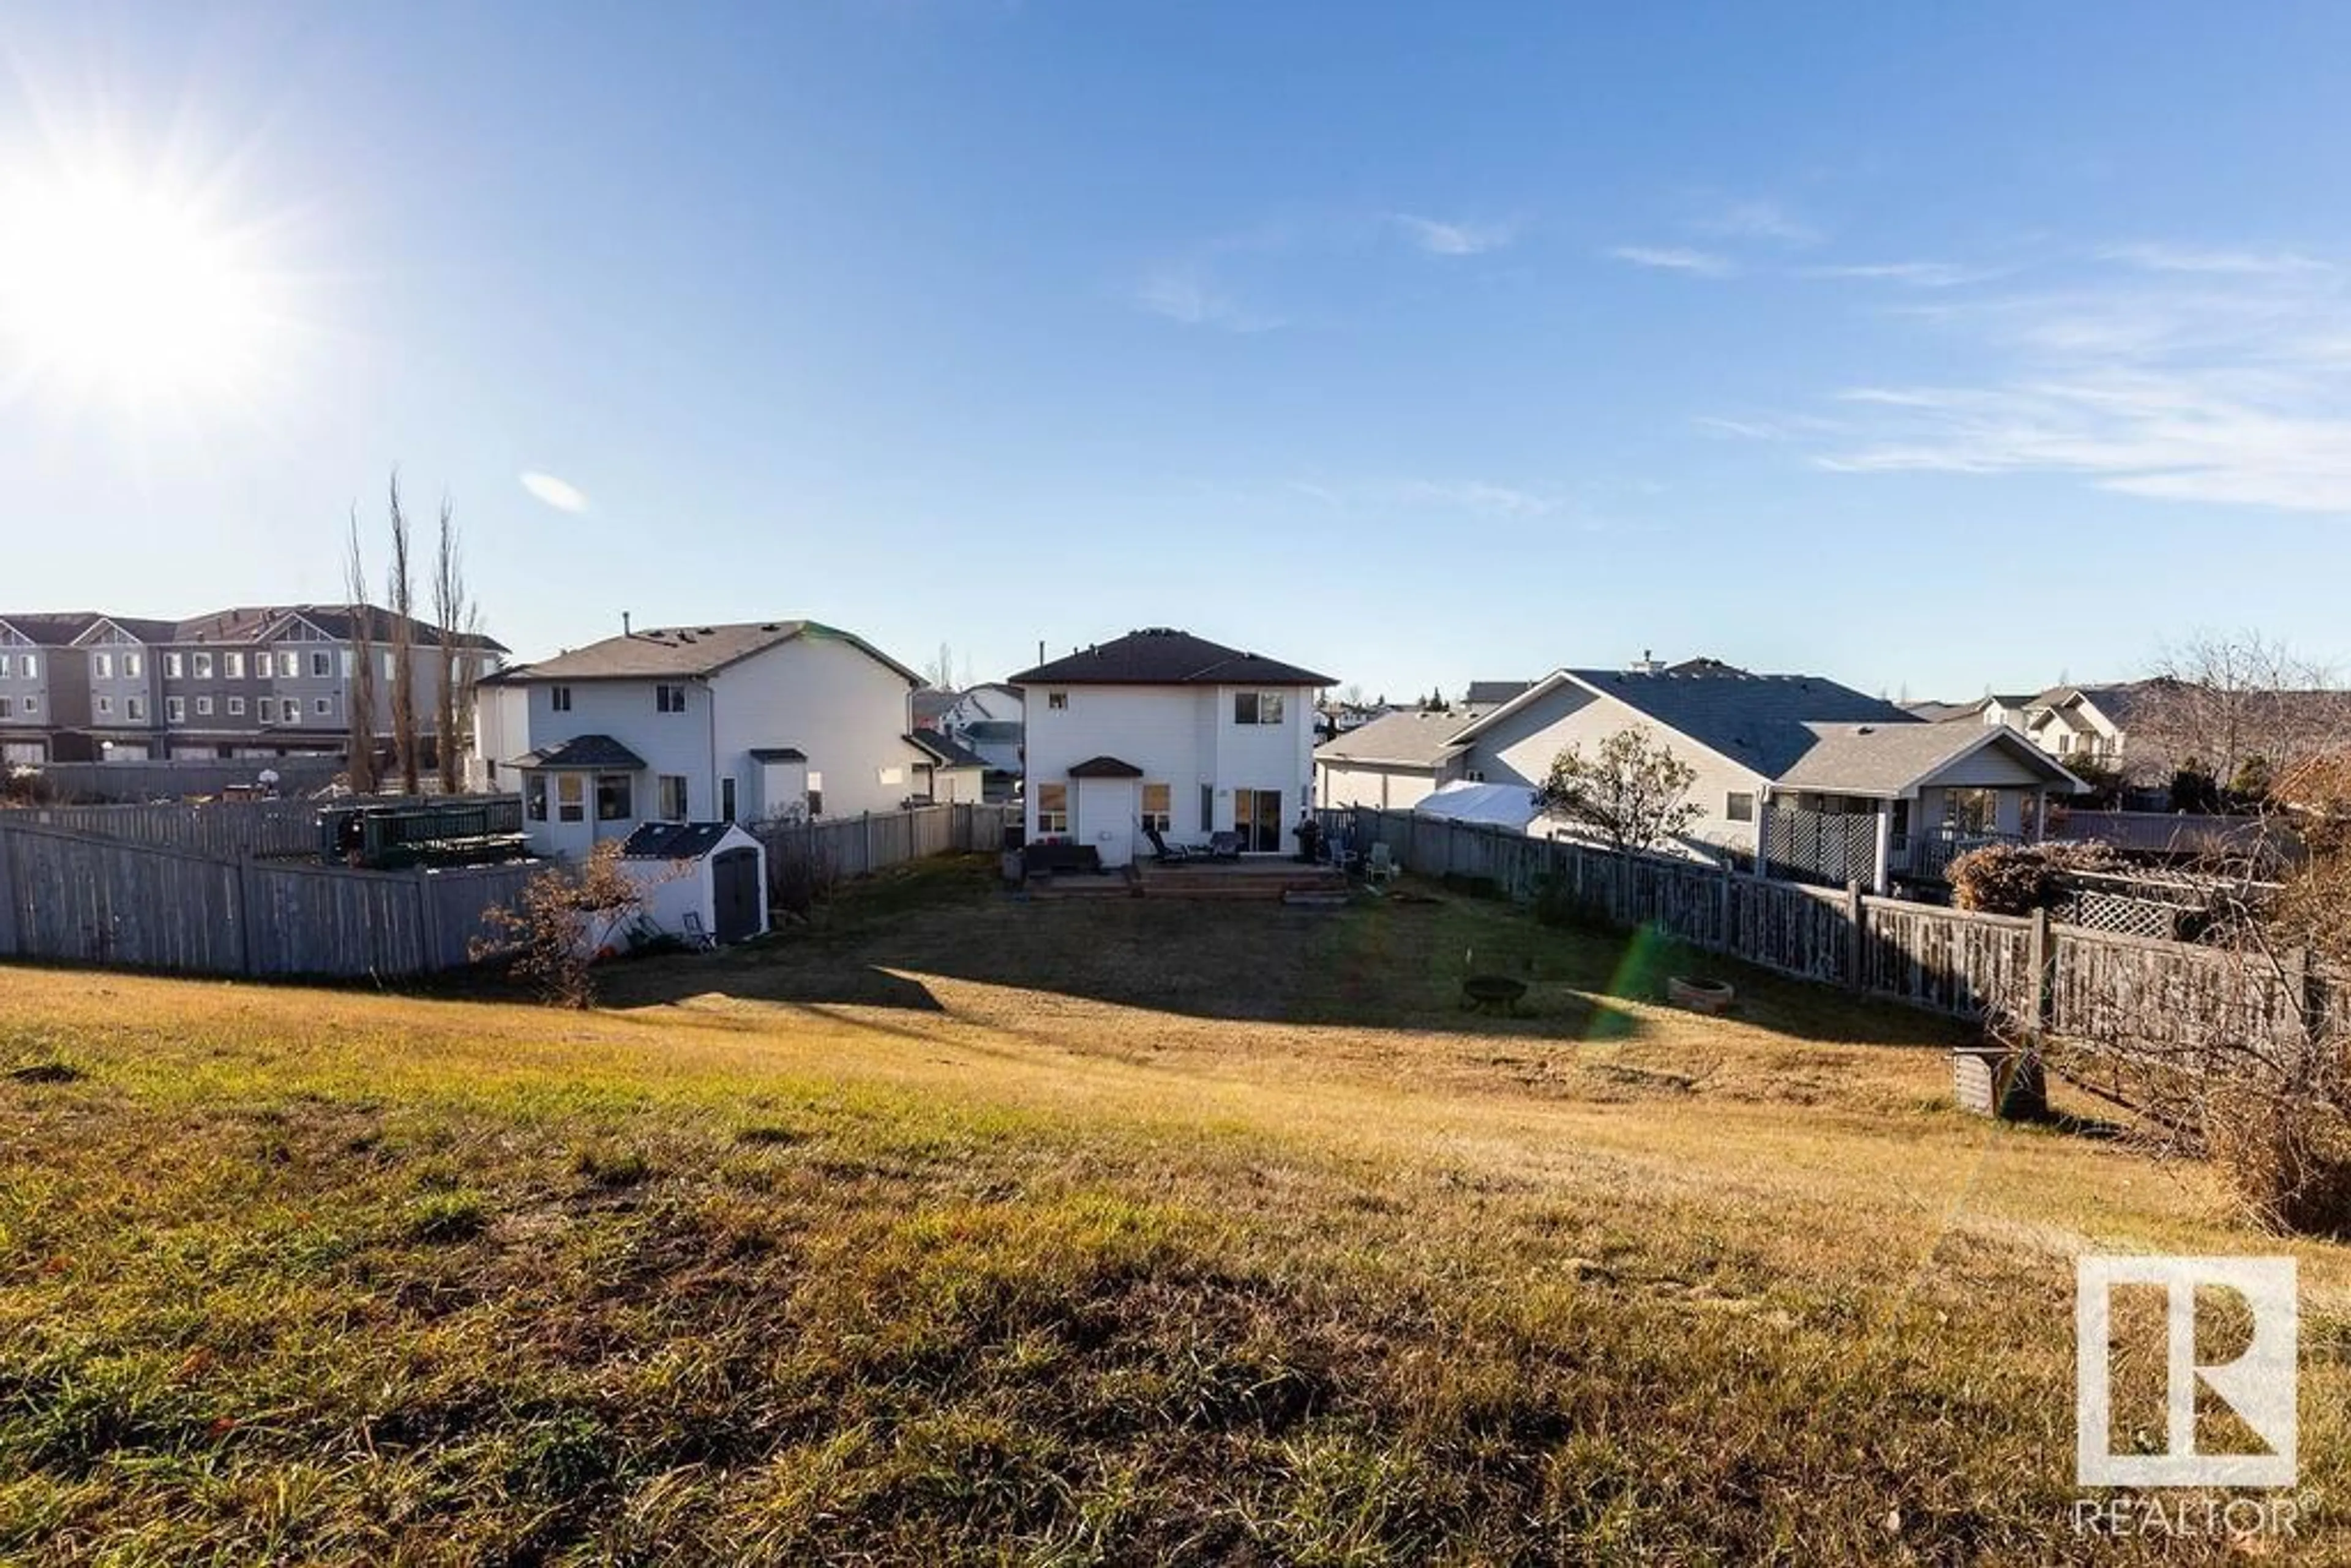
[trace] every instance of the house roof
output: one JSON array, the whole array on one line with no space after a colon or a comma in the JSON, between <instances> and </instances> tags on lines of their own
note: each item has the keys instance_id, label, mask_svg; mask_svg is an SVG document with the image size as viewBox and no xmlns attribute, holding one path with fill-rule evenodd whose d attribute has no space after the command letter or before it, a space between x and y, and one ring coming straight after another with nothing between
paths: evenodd
<instances>
[{"instance_id":1,"label":"house roof","mask_svg":"<svg viewBox=\"0 0 2351 1568\"><path fill-rule=\"evenodd\" d=\"M77 638L86 637L104 627L110 626L141 644L155 646L166 645L175 641L178 622L161 619L105 614L98 614Z\"/></svg>"},{"instance_id":2,"label":"house roof","mask_svg":"<svg viewBox=\"0 0 2351 1568\"><path fill-rule=\"evenodd\" d=\"M1010 676L1013 686L1089 685L1217 685L1322 687L1335 684L1334 678L1259 654L1233 649L1177 629L1152 628L1134 632Z\"/></svg>"},{"instance_id":3,"label":"house roof","mask_svg":"<svg viewBox=\"0 0 2351 1568\"><path fill-rule=\"evenodd\" d=\"M1682 735L1727 760L1768 779L1777 779L1817 743L1809 723L1912 725L1920 722L1895 705L1816 675L1758 674L1711 663L1698 669L1684 667L1650 672L1602 669L1560 670L1512 702L1486 714L1461 729L1454 738L1463 741L1566 683L1618 700L1661 727Z\"/></svg>"},{"instance_id":4,"label":"house roof","mask_svg":"<svg viewBox=\"0 0 2351 1568\"><path fill-rule=\"evenodd\" d=\"M1907 793L1968 756L1991 747L2005 750L2054 783L2071 787L2078 782L2053 759L2005 727L1952 726L1911 721L1888 725L1808 723L1802 727L1814 737L1813 744L1776 779L1781 788L1850 795L1894 797Z\"/></svg>"},{"instance_id":5,"label":"house roof","mask_svg":"<svg viewBox=\"0 0 2351 1568\"><path fill-rule=\"evenodd\" d=\"M733 824L726 822L649 823L639 826L623 843L620 853L627 859L694 860L703 858L715 851L732 831Z\"/></svg>"},{"instance_id":6,"label":"house roof","mask_svg":"<svg viewBox=\"0 0 2351 1568\"><path fill-rule=\"evenodd\" d=\"M1139 779L1144 775L1141 768L1118 758L1106 756L1098 756L1072 765L1067 770L1068 777L1078 779Z\"/></svg>"},{"instance_id":7,"label":"house roof","mask_svg":"<svg viewBox=\"0 0 2351 1568\"><path fill-rule=\"evenodd\" d=\"M757 760L762 762L806 762L806 754L799 748L792 747L749 747L747 754Z\"/></svg>"},{"instance_id":8,"label":"house roof","mask_svg":"<svg viewBox=\"0 0 2351 1568\"><path fill-rule=\"evenodd\" d=\"M922 686L923 677L852 633L808 620L635 631L558 654L510 674L509 683L705 676L775 646L799 639L840 641L849 643L904 678L910 686Z\"/></svg>"},{"instance_id":9,"label":"house roof","mask_svg":"<svg viewBox=\"0 0 2351 1568\"><path fill-rule=\"evenodd\" d=\"M95 612L26 612L0 614L0 627L12 628L39 647L68 647L101 618Z\"/></svg>"},{"instance_id":10,"label":"house roof","mask_svg":"<svg viewBox=\"0 0 2351 1568\"><path fill-rule=\"evenodd\" d=\"M962 694L933 687L925 687L914 692L910 698L911 713L917 729L934 728L940 718L960 702Z\"/></svg>"},{"instance_id":11,"label":"house roof","mask_svg":"<svg viewBox=\"0 0 2351 1568\"><path fill-rule=\"evenodd\" d=\"M515 760L517 768L562 770L589 769L635 771L647 766L642 758L618 740L602 734L584 734L532 751Z\"/></svg>"},{"instance_id":12,"label":"house roof","mask_svg":"<svg viewBox=\"0 0 2351 1568\"><path fill-rule=\"evenodd\" d=\"M1956 703L1930 700L1920 700L1899 704L1907 712L1924 722L1939 723L1974 716L1980 711L1982 702L1968 703Z\"/></svg>"},{"instance_id":13,"label":"house roof","mask_svg":"<svg viewBox=\"0 0 2351 1568\"><path fill-rule=\"evenodd\" d=\"M1318 761L1370 763L1431 769L1465 748L1452 737L1486 710L1479 707L1436 711L1401 710L1385 714L1317 747L1313 755Z\"/></svg>"},{"instance_id":14,"label":"house roof","mask_svg":"<svg viewBox=\"0 0 2351 1568\"><path fill-rule=\"evenodd\" d=\"M936 730L918 727L904 737L941 766L955 768L983 768L987 766L984 758L966 746Z\"/></svg>"},{"instance_id":15,"label":"house roof","mask_svg":"<svg viewBox=\"0 0 2351 1568\"><path fill-rule=\"evenodd\" d=\"M1522 694L1536 683L1523 680L1473 680L1468 686L1465 701L1473 706L1497 706L1509 701Z\"/></svg>"},{"instance_id":16,"label":"house roof","mask_svg":"<svg viewBox=\"0 0 2351 1568\"><path fill-rule=\"evenodd\" d=\"M990 743L1019 743L1024 736L1024 724L1018 720L984 720L974 722L965 727L965 735L971 740Z\"/></svg>"},{"instance_id":17,"label":"house roof","mask_svg":"<svg viewBox=\"0 0 2351 1568\"><path fill-rule=\"evenodd\" d=\"M350 642L358 632L373 643L389 644L399 623L405 619L414 645L437 648L445 641L453 646L507 653L506 645L481 633L450 632L427 622L373 605L302 603L286 606L238 606L176 622L171 641L185 643L249 643L266 640L288 620L303 619L331 638Z\"/></svg>"}]
</instances>

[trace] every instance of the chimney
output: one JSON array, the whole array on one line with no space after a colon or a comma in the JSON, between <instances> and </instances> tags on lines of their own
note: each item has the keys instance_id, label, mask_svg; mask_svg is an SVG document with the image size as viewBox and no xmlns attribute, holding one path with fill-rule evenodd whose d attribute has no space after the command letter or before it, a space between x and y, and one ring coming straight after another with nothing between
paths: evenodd
<instances>
[{"instance_id":1,"label":"chimney","mask_svg":"<svg viewBox=\"0 0 2351 1568\"><path fill-rule=\"evenodd\" d=\"M1661 672L1665 666L1654 657L1653 650L1645 648L1641 658L1634 663L1632 666L1633 673L1654 674Z\"/></svg>"},{"instance_id":2,"label":"chimney","mask_svg":"<svg viewBox=\"0 0 2351 1568\"><path fill-rule=\"evenodd\" d=\"M632 635L631 612L625 609L622 612L623 631L624 638Z\"/></svg>"}]
</instances>

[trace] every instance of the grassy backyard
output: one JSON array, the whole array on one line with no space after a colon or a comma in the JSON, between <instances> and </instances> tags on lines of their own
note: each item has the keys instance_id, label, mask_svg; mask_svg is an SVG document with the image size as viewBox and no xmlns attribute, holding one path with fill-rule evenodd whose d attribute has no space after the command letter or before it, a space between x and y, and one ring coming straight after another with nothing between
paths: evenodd
<instances>
[{"instance_id":1,"label":"grassy backyard","mask_svg":"<svg viewBox=\"0 0 2351 1568\"><path fill-rule=\"evenodd\" d=\"M479 993L403 996L0 969L0 1562L743 1562L2120 1561L2157 1546L2073 1538L2073 1257L2083 1250L2271 1251L2195 1168L2159 1168L2091 1131L1998 1127L1951 1110L1943 1025L1739 970L1740 1014L1710 1020L1656 1005L1669 953L1442 893L1335 911L1144 901L1016 904L991 892L985 863L938 862L857 888L816 926L726 955L622 966L594 1013L555 1012ZM2351 1483L2351 1249L2296 1243L2303 1272L2302 1539L2272 1556L2351 1561L2327 1511ZM1456 1005L1465 967L1530 978L1525 1016L1488 1019Z\"/></svg>"}]
</instances>

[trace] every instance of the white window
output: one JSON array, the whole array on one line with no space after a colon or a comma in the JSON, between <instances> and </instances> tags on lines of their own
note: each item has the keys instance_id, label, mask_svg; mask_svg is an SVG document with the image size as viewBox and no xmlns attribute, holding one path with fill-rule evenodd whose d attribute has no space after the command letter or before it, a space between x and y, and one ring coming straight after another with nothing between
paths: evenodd
<instances>
[{"instance_id":1,"label":"white window","mask_svg":"<svg viewBox=\"0 0 2351 1568\"><path fill-rule=\"evenodd\" d=\"M246 713L246 698L241 695L231 695L226 698L226 711L229 716L241 716Z\"/></svg>"},{"instance_id":2,"label":"white window","mask_svg":"<svg viewBox=\"0 0 2351 1568\"><path fill-rule=\"evenodd\" d=\"M144 719L145 710L143 698L137 695L128 695L125 702L125 711L127 719L133 721L141 721Z\"/></svg>"},{"instance_id":3,"label":"white window","mask_svg":"<svg viewBox=\"0 0 2351 1568\"><path fill-rule=\"evenodd\" d=\"M261 724L271 724L276 722L277 704L274 698L266 696L257 698L257 718Z\"/></svg>"},{"instance_id":4,"label":"white window","mask_svg":"<svg viewBox=\"0 0 2351 1568\"><path fill-rule=\"evenodd\" d=\"M209 695L200 695L195 699L194 709L199 716L210 716L214 712L214 698Z\"/></svg>"},{"instance_id":5,"label":"white window","mask_svg":"<svg viewBox=\"0 0 2351 1568\"><path fill-rule=\"evenodd\" d=\"M1755 813L1755 798L1752 792L1732 791L1727 793L1725 813L1727 820L1737 822L1753 821Z\"/></svg>"},{"instance_id":6,"label":"white window","mask_svg":"<svg viewBox=\"0 0 2351 1568\"><path fill-rule=\"evenodd\" d=\"M550 687L549 692L551 712L567 713L572 710L572 691L569 686L558 685Z\"/></svg>"},{"instance_id":7,"label":"white window","mask_svg":"<svg viewBox=\"0 0 2351 1568\"><path fill-rule=\"evenodd\" d=\"M585 778L578 773L568 772L557 774L557 797L559 820L567 822L579 822L585 820Z\"/></svg>"},{"instance_id":8,"label":"white window","mask_svg":"<svg viewBox=\"0 0 2351 1568\"><path fill-rule=\"evenodd\" d=\"M683 714L686 709L685 690L684 685L656 684L655 693L657 712L664 714Z\"/></svg>"},{"instance_id":9,"label":"white window","mask_svg":"<svg viewBox=\"0 0 2351 1568\"><path fill-rule=\"evenodd\" d=\"M524 774L524 789L527 817L531 821L543 821L547 820L548 810L547 777L542 773L533 771Z\"/></svg>"},{"instance_id":10,"label":"white window","mask_svg":"<svg viewBox=\"0 0 2351 1568\"><path fill-rule=\"evenodd\" d=\"M1170 784L1144 782L1141 788L1141 825L1146 831L1155 831L1165 834L1172 830L1172 788Z\"/></svg>"},{"instance_id":11,"label":"white window","mask_svg":"<svg viewBox=\"0 0 2351 1568\"><path fill-rule=\"evenodd\" d=\"M208 679L213 677L214 673L214 656L209 653L199 652L192 654L192 669L193 677L197 679Z\"/></svg>"},{"instance_id":12,"label":"white window","mask_svg":"<svg viewBox=\"0 0 2351 1568\"><path fill-rule=\"evenodd\" d=\"M333 709L332 700L328 697L323 696L314 699L313 709L316 714L321 716L331 716Z\"/></svg>"},{"instance_id":13,"label":"white window","mask_svg":"<svg viewBox=\"0 0 2351 1568\"><path fill-rule=\"evenodd\" d=\"M296 652L288 650L281 653L278 662L279 674L285 678L298 678L300 672L299 654Z\"/></svg>"},{"instance_id":14,"label":"white window","mask_svg":"<svg viewBox=\"0 0 2351 1568\"><path fill-rule=\"evenodd\" d=\"M878 783L884 787L893 787L904 784L904 769L899 767L886 767L877 770Z\"/></svg>"},{"instance_id":15,"label":"white window","mask_svg":"<svg viewBox=\"0 0 2351 1568\"><path fill-rule=\"evenodd\" d=\"M134 652L125 653L123 663L124 674L127 678L138 678L143 675L143 655Z\"/></svg>"},{"instance_id":16,"label":"white window","mask_svg":"<svg viewBox=\"0 0 2351 1568\"><path fill-rule=\"evenodd\" d=\"M737 821L737 780L731 774L720 779L721 803L720 817L722 821Z\"/></svg>"},{"instance_id":17,"label":"white window","mask_svg":"<svg viewBox=\"0 0 2351 1568\"><path fill-rule=\"evenodd\" d=\"M114 659L112 654L106 653L99 653L93 655L92 664L92 671L94 677L101 679L112 679L114 673Z\"/></svg>"},{"instance_id":18,"label":"white window","mask_svg":"<svg viewBox=\"0 0 2351 1568\"><path fill-rule=\"evenodd\" d=\"M5 719L13 716L13 706L12 699L4 695L0 695L0 719Z\"/></svg>"},{"instance_id":19,"label":"white window","mask_svg":"<svg viewBox=\"0 0 2351 1568\"><path fill-rule=\"evenodd\" d=\"M393 653L387 650L381 656L381 675L387 681L393 679L395 674L395 663Z\"/></svg>"},{"instance_id":20,"label":"white window","mask_svg":"<svg viewBox=\"0 0 2351 1568\"><path fill-rule=\"evenodd\" d=\"M167 696L165 700L165 714L167 723L177 724L183 722L186 716L185 703L183 698L177 696Z\"/></svg>"},{"instance_id":21,"label":"white window","mask_svg":"<svg viewBox=\"0 0 2351 1568\"><path fill-rule=\"evenodd\" d=\"M681 822L688 821L688 802L687 779L684 776L661 775L657 777L659 821Z\"/></svg>"},{"instance_id":22,"label":"white window","mask_svg":"<svg viewBox=\"0 0 2351 1568\"><path fill-rule=\"evenodd\" d=\"M224 654L223 659L225 677L232 679L243 679L246 675L246 656L243 653L233 652Z\"/></svg>"},{"instance_id":23,"label":"white window","mask_svg":"<svg viewBox=\"0 0 2351 1568\"><path fill-rule=\"evenodd\" d=\"M0 679L7 678L11 672L11 655L5 652L0 652Z\"/></svg>"},{"instance_id":24,"label":"white window","mask_svg":"<svg viewBox=\"0 0 2351 1568\"><path fill-rule=\"evenodd\" d=\"M1044 783L1038 786L1038 831L1041 834L1068 832L1069 829L1067 804L1068 786L1057 783Z\"/></svg>"},{"instance_id":25,"label":"white window","mask_svg":"<svg viewBox=\"0 0 2351 1568\"><path fill-rule=\"evenodd\" d=\"M1069 706L1069 694L1065 691L1052 691L1048 693L1047 702L1049 710L1057 711L1066 711Z\"/></svg>"},{"instance_id":26,"label":"white window","mask_svg":"<svg viewBox=\"0 0 2351 1568\"><path fill-rule=\"evenodd\" d=\"M35 716L39 712L39 700L37 696L26 695L22 700L22 712L27 717Z\"/></svg>"},{"instance_id":27,"label":"white window","mask_svg":"<svg viewBox=\"0 0 2351 1568\"><path fill-rule=\"evenodd\" d=\"M99 695L95 699L95 711L98 716L110 718L114 713L114 698L108 695Z\"/></svg>"},{"instance_id":28,"label":"white window","mask_svg":"<svg viewBox=\"0 0 2351 1568\"><path fill-rule=\"evenodd\" d=\"M1284 696L1280 691L1236 693L1234 716L1237 725L1279 726L1283 722Z\"/></svg>"},{"instance_id":29,"label":"white window","mask_svg":"<svg viewBox=\"0 0 2351 1568\"><path fill-rule=\"evenodd\" d=\"M302 720L302 708L300 699L288 697L284 701L282 710L282 721L288 725L298 725Z\"/></svg>"},{"instance_id":30,"label":"white window","mask_svg":"<svg viewBox=\"0 0 2351 1568\"><path fill-rule=\"evenodd\" d=\"M333 673L333 661L331 652L323 650L313 650L310 655L310 674L313 678L330 678Z\"/></svg>"},{"instance_id":31,"label":"white window","mask_svg":"<svg viewBox=\"0 0 2351 1568\"><path fill-rule=\"evenodd\" d=\"M39 672L39 662L37 656L30 653L21 655L21 674L26 681L37 678Z\"/></svg>"},{"instance_id":32,"label":"white window","mask_svg":"<svg viewBox=\"0 0 2351 1568\"><path fill-rule=\"evenodd\" d=\"M166 653L163 657L163 668L166 678L171 679L182 678L184 667L183 655L177 653Z\"/></svg>"},{"instance_id":33,"label":"white window","mask_svg":"<svg viewBox=\"0 0 2351 1568\"><path fill-rule=\"evenodd\" d=\"M342 677L347 680L353 675L355 665L354 653L347 648L340 653L340 670Z\"/></svg>"}]
</instances>

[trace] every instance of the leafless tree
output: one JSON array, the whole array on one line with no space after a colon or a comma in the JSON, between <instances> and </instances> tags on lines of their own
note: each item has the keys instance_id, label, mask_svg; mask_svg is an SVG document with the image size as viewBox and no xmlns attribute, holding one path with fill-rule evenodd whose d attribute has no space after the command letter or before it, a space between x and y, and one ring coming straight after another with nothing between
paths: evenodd
<instances>
[{"instance_id":1,"label":"leafless tree","mask_svg":"<svg viewBox=\"0 0 2351 1568\"><path fill-rule=\"evenodd\" d=\"M392 619L389 631L389 650L392 655L391 711L395 764L405 792L413 796L419 789L420 766L413 662L415 595L411 556L410 527L402 507L398 476L394 469L389 484L390 562L387 574L387 607Z\"/></svg>"},{"instance_id":2,"label":"leafless tree","mask_svg":"<svg viewBox=\"0 0 2351 1568\"><path fill-rule=\"evenodd\" d=\"M941 691L956 690L956 669L951 645L942 641L935 660L925 673L931 686Z\"/></svg>"},{"instance_id":3,"label":"leafless tree","mask_svg":"<svg viewBox=\"0 0 2351 1568\"><path fill-rule=\"evenodd\" d=\"M378 787L375 739L375 658L368 584L356 505L350 516L345 562L345 588L349 613L352 664L350 679L346 696L349 734L348 780L353 792L371 795Z\"/></svg>"},{"instance_id":4,"label":"leafless tree","mask_svg":"<svg viewBox=\"0 0 2351 1568\"><path fill-rule=\"evenodd\" d=\"M473 679L477 673L478 656L471 652L472 635L479 619L465 581L461 541L449 498L444 496L439 512L437 541L430 585L434 624L438 628L434 743L438 779L444 793L456 793L463 786L463 759L459 741L470 718Z\"/></svg>"},{"instance_id":5,"label":"leafless tree","mask_svg":"<svg viewBox=\"0 0 2351 1568\"><path fill-rule=\"evenodd\" d=\"M2126 726L2135 773L2164 775L2193 768L2224 789L2249 774L2271 773L2351 741L2351 694L2339 689L2326 666L2295 654L2286 644L2251 629L2229 633L2200 632L2161 650L2152 679L2136 695Z\"/></svg>"}]
</instances>

